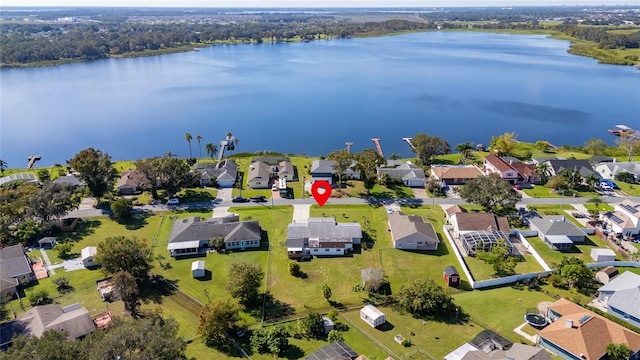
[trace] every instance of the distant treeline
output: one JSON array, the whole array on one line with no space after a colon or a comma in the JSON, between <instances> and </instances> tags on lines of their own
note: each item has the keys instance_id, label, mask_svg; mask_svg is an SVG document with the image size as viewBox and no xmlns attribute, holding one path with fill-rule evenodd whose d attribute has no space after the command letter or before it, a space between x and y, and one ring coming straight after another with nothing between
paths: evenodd
<instances>
[{"instance_id":1,"label":"distant treeline","mask_svg":"<svg viewBox=\"0 0 640 360\"><path fill-rule=\"evenodd\" d=\"M88 10L78 10L77 16L85 16L77 23L58 23L50 13L48 22L3 21L0 25L0 65L7 66L25 65L50 62L95 59L113 56L135 56L155 51L168 51L215 43L244 43L281 42L295 40L307 41L328 38L343 38L380 35L397 32L427 30L439 28L450 29L482 29L557 30L571 37L595 42L604 49L640 47L640 31L625 33L609 31L614 27L575 25L576 19L585 14L576 14L573 9L521 8L516 12L508 10L457 9L449 11L421 13L410 20L402 19L392 19L384 21L358 21L358 16L367 13L307 14L258 14L246 15L213 13L186 15L184 11L136 10L134 15L126 14L121 10L99 15ZM554 16L562 18L569 15L564 24L544 27L536 20ZM630 16L626 14L615 18L617 22ZM39 19L47 17L42 13Z\"/></svg>"},{"instance_id":2,"label":"distant treeline","mask_svg":"<svg viewBox=\"0 0 640 360\"><path fill-rule=\"evenodd\" d=\"M380 22L355 23L328 21L315 21L311 23L289 22L251 22L225 25L217 24L151 24L126 22L118 24L53 24L4 23L0 28L1 38L0 61L3 65L20 64L62 60L71 60L94 59L129 53L180 47L191 44L202 44L218 42L248 42L261 43L266 40L276 42L288 41L296 38L302 40L314 40L323 37L332 37L343 38L390 33L399 31L424 30L429 28L428 24L403 20L391 20Z\"/></svg>"}]
</instances>

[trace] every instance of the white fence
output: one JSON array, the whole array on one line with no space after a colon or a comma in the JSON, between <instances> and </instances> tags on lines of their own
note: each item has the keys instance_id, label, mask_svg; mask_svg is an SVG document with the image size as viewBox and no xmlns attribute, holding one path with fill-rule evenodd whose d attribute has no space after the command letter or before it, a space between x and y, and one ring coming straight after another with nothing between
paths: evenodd
<instances>
[{"instance_id":1,"label":"white fence","mask_svg":"<svg viewBox=\"0 0 640 360\"><path fill-rule=\"evenodd\" d=\"M534 247L530 245L530 244L526 239L524 233L526 232L518 232L518 235L520 240L526 247L526 248L538 262L545 271L550 271L552 270L544 260L537 252ZM535 235L537 235L537 231L534 231Z\"/></svg>"},{"instance_id":2,"label":"white fence","mask_svg":"<svg viewBox=\"0 0 640 360\"><path fill-rule=\"evenodd\" d=\"M586 264L587 267L592 268L599 268L608 266L621 267L627 267L640 268L640 263L638 262L624 261L610 261L606 262L602 262L590 263Z\"/></svg>"},{"instance_id":3,"label":"white fence","mask_svg":"<svg viewBox=\"0 0 640 360\"><path fill-rule=\"evenodd\" d=\"M514 275L505 277L486 280L476 281L473 286L474 289L478 289L514 283L519 281L526 280L538 277L544 277L548 276L556 270L549 270L551 271L546 271Z\"/></svg>"}]
</instances>

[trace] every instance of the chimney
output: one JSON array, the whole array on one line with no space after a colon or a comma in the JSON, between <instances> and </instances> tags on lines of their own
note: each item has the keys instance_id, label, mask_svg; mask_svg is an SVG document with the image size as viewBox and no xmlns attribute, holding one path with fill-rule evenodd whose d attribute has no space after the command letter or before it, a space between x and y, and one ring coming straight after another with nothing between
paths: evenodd
<instances>
[{"instance_id":1,"label":"chimney","mask_svg":"<svg viewBox=\"0 0 640 360\"><path fill-rule=\"evenodd\" d=\"M566 319L565 322L565 328L573 328L573 320L570 319Z\"/></svg>"}]
</instances>

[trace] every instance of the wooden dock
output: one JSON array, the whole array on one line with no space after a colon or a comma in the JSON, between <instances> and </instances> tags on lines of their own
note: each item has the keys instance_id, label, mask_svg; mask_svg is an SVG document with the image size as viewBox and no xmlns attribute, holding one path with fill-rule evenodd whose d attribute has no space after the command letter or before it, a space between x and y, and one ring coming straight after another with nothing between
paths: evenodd
<instances>
[{"instance_id":1,"label":"wooden dock","mask_svg":"<svg viewBox=\"0 0 640 360\"><path fill-rule=\"evenodd\" d=\"M384 157L380 144L380 139L378 138L373 138L371 139L375 144L376 148L379 155L384 158Z\"/></svg>"},{"instance_id":2,"label":"wooden dock","mask_svg":"<svg viewBox=\"0 0 640 360\"><path fill-rule=\"evenodd\" d=\"M31 169L35 163L36 161L41 160L41 156L39 155L33 155L28 157L28 162L27 169Z\"/></svg>"}]
</instances>

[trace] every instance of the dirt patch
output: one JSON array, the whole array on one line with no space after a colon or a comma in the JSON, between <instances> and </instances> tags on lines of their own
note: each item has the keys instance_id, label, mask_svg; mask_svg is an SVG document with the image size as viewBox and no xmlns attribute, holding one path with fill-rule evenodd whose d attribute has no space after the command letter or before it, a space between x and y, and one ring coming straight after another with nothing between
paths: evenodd
<instances>
[{"instance_id":1,"label":"dirt patch","mask_svg":"<svg viewBox=\"0 0 640 360\"><path fill-rule=\"evenodd\" d=\"M38 261L33 262L31 267L37 280L43 279L48 277L48 274L46 269L41 259L36 260Z\"/></svg>"}]
</instances>

